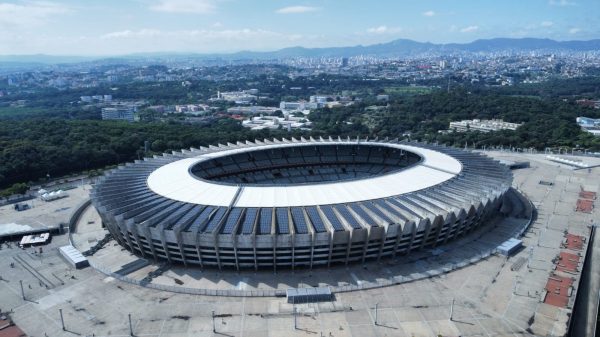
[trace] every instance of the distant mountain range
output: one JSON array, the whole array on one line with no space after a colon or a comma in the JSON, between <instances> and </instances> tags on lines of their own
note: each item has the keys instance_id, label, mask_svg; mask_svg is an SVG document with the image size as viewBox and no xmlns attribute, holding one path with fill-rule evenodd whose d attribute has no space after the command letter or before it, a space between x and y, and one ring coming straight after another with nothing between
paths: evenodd
<instances>
[{"instance_id":1,"label":"distant mountain range","mask_svg":"<svg viewBox=\"0 0 600 337\"><path fill-rule=\"evenodd\" d=\"M557 41L549 39L527 38L495 38L478 40L468 43L437 44L426 42L421 42L405 39L399 39L386 43L363 46L316 48L293 47L267 52L244 51L228 54L205 54L183 53L145 53L108 57L59 56L39 54L35 55L0 55L0 63L12 63L13 65L52 64L76 63L103 60L107 61L158 60L175 60L191 59L256 60L281 59L301 57L349 57L363 55L381 57L398 57L425 54L425 53L440 54L492 52L511 51L515 52L538 51L600 51L600 39L581 41Z\"/></svg>"},{"instance_id":2,"label":"distant mountain range","mask_svg":"<svg viewBox=\"0 0 600 337\"><path fill-rule=\"evenodd\" d=\"M600 39L584 41L557 41L549 39L524 38L520 39L501 38L478 40L463 44L456 43L446 44L437 44L426 42L421 42L405 39L398 39L390 42L365 46L318 48L291 47L271 52L250 52L246 51L228 55L230 57L244 58L267 59L301 57L347 57L365 55L384 57L404 56L415 55L426 53L447 54L461 52L468 52L472 53L483 52L551 50L580 51L600 51Z\"/></svg>"}]
</instances>

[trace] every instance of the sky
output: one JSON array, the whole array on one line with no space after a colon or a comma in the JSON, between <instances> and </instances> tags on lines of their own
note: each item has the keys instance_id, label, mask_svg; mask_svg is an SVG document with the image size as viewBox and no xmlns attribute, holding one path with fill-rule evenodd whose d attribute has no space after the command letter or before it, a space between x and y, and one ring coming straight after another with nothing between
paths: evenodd
<instances>
[{"instance_id":1,"label":"sky","mask_svg":"<svg viewBox=\"0 0 600 337\"><path fill-rule=\"evenodd\" d=\"M322 47L366 45L391 41L399 38L438 43L464 43L479 39L502 37L532 37L562 40L584 40L600 38L600 0L315 0L41 0L0 1L0 55L38 54L98 56L151 52L229 53L243 50L266 51L295 46Z\"/></svg>"}]
</instances>

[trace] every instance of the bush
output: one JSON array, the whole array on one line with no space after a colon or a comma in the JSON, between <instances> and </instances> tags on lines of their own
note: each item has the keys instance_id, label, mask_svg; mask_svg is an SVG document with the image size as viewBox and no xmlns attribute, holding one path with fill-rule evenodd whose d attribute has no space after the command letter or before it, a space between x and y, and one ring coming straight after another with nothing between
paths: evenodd
<instances>
[{"instance_id":1,"label":"bush","mask_svg":"<svg viewBox=\"0 0 600 337\"><path fill-rule=\"evenodd\" d=\"M29 185L25 183L15 183L10 187L3 190L0 190L0 197L8 197L15 194L25 194L29 189Z\"/></svg>"}]
</instances>

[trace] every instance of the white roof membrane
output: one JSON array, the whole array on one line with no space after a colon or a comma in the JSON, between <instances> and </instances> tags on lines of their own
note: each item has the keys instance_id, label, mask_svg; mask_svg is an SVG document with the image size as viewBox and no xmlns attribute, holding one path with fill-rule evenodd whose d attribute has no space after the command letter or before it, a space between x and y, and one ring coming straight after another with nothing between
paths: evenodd
<instances>
[{"instance_id":1,"label":"white roof membrane","mask_svg":"<svg viewBox=\"0 0 600 337\"><path fill-rule=\"evenodd\" d=\"M382 198L413 192L439 184L452 178L461 172L462 166L459 161L448 155L433 150L399 144L368 142L360 145L383 146L398 148L420 155L423 159L420 163L394 173L354 180L308 184L266 186L245 185L234 206L243 207L280 207L303 206L346 203ZM203 154L193 158L182 159L163 166L152 172L147 179L148 187L154 192L167 198L189 203L218 206L231 206L239 186L231 185L202 180L192 175L189 170L199 162L211 158L230 155L249 150L245 148ZM319 146L314 143L301 143L287 144L283 143L257 147L257 149L297 146ZM348 144L348 142L328 142L323 144Z\"/></svg>"}]
</instances>

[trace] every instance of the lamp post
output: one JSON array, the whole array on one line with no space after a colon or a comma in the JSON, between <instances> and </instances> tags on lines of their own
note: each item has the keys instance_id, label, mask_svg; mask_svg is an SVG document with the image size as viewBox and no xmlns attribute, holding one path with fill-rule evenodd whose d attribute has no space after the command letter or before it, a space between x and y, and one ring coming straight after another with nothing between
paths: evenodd
<instances>
[{"instance_id":1,"label":"lamp post","mask_svg":"<svg viewBox=\"0 0 600 337\"><path fill-rule=\"evenodd\" d=\"M63 313L62 309L59 309L60 316L61 320L62 328L63 331L66 331L64 320Z\"/></svg>"},{"instance_id":2,"label":"lamp post","mask_svg":"<svg viewBox=\"0 0 600 337\"><path fill-rule=\"evenodd\" d=\"M215 312L213 309L212 314L212 319L213 333L216 333L215 318Z\"/></svg>"}]
</instances>

